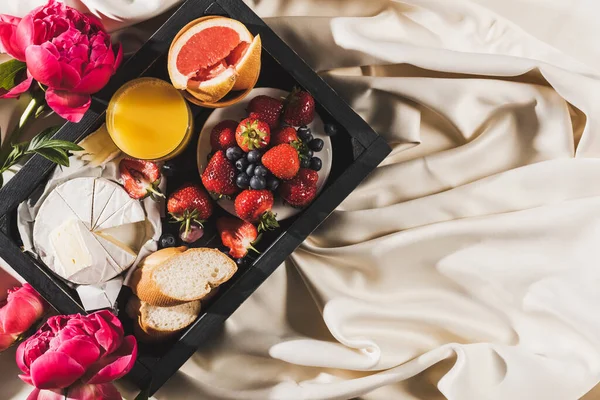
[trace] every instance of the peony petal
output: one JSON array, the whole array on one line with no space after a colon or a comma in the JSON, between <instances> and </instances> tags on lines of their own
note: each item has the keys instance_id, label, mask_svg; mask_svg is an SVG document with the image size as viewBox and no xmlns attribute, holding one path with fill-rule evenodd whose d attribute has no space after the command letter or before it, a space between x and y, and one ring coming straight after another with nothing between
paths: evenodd
<instances>
[{"instance_id":1,"label":"peony petal","mask_svg":"<svg viewBox=\"0 0 600 400\"><path fill-rule=\"evenodd\" d=\"M78 363L74 359L63 353L50 351L37 358L30 366L31 371L30 375L34 384L37 388L44 389L64 388L70 386L76 381L85 373L85 369Z\"/></svg>"},{"instance_id":2,"label":"peony petal","mask_svg":"<svg viewBox=\"0 0 600 400\"><path fill-rule=\"evenodd\" d=\"M107 400L122 400L120 393L114 385L110 383L104 383L106 384L88 385L78 385L69 389L67 396L67 400L100 400L98 399Z\"/></svg>"},{"instance_id":3,"label":"peony petal","mask_svg":"<svg viewBox=\"0 0 600 400\"><path fill-rule=\"evenodd\" d=\"M91 377L87 382L93 384L111 382L124 376L132 369L137 357L137 340L132 336L128 336L124 338L122 346L115 352L103 360L105 364L96 374ZM90 369L86 375L90 375L94 371Z\"/></svg>"},{"instance_id":4,"label":"peony petal","mask_svg":"<svg viewBox=\"0 0 600 400\"><path fill-rule=\"evenodd\" d=\"M5 350L11 346L16 340L18 336L17 335L9 334L4 333L0 332L0 352L4 351Z\"/></svg>"},{"instance_id":5,"label":"peony petal","mask_svg":"<svg viewBox=\"0 0 600 400\"><path fill-rule=\"evenodd\" d=\"M65 91L56 90L49 88L46 92L46 100L49 106L60 116L71 122L79 122L85 113L89 108L91 104L91 97L87 94L78 94Z\"/></svg>"},{"instance_id":6,"label":"peony petal","mask_svg":"<svg viewBox=\"0 0 600 400\"><path fill-rule=\"evenodd\" d=\"M101 65L90 72L84 76L81 80L79 84L74 91L80 93L86 93L90 94L95 93L101 90L108 82L113 73L113 67L106 65Z\"/></svg>"},{"instance_id":7,"label":"peony petal","mask_svg":"<svg viewBox=\"0 0 600 400\"><path fill-rule=\"evenodd\" d=\"M14 36L15 38L16 28L20 20L20 18L18 18L6 15L0 15L0 52L6 53L20 61L24 61L24 55L15 45Z\"/></svg>"},{"instance_id":8,"label":"peony petal","mask_svg":"<svg viewBox=\"0 0 600 400\"><path fill-rule=\"evenodd\" d=\"M45 310L45 304L37 292L30 286L24 286L9 294L6 305L0 311L0 328L6 333L20 334L26 331L41 317ZM25 89L16 87L12 89L9 93L21 90L21 93L29 88L31 84L31 79L29 79L29 83Z\"/></svg>"},{"instance_id":9,"label":"peony petal","mask_svg":"<svg viewBox=\"0 0 600 400\"><path fill-rule=\"evenodd\" d=\"M58 60L48 49L41 46L34 45L28 47L25 53L28 69L34 78L41 83L51 88L59 88L62 80L62 69Z\"/></svg>"},{"instance_id":10,"label":"peony petal","mask_svg":"<svg viewBox=\"0 0 600 400\"><path fill-rule=\"evenodd\" d=\"M118 69L122 62L123 58L123 49L121 44L119 42L118 47L117 53L116 55L116 59L114 65L114 70L116 71Z\"/></svg>"},{"instance_id":11,"label":"peony petal","mask_svg":"<svg viewBox=\"0 0 600 400\"><path fill-rule=\"evenodd\" d=\"M63 342L57 350L59 352L66 354L72 358L85 369L86 369L99 359L101 353L99 348L93 343L91 339L84 337L73 339Z\"/></svg>"},{"instance_id":12,"label":"peony petal","mask_svg":"<svg viewBox=\"0 0 600 400\"><path fill-rule=\"evenodd\" d=\"M78 86L81 82L81 78L78 71L70 65L66 63L61 62L60 64L62 71L62 80L59 89L67 90L71 90Z\"/></svg>"},{"instance_id":13,"label":"peony petal","mask_svg":"<svg viewBox=\"0 0 600 400\"><path fill-rule=\"evenodd\" d=\"M123 336L124 332L121 323L117 317L108 310L103 310L98 312L91 314L100 325L100 329L95 333L95 337L100 346L101 346L105 349L107 354L111 353L121 346Z\"/></svg>"},{"instance_id":14,"label":"peony petal","mask_svg":"<svg viewBox=\"0 0 600 400\"><path fill-rule=\"evenodd\" d=\"M34 44L34 37L35 33L33 19L33 15L35 14L35 10L25 16L19 23L16 28L15 33L13 37L13 48L16 53L14 57L23 61L26 60L26 50L29 46Z\"/></svg>"},{"instance_id":15,"label":"peony petal","mask_svg":"<svg viewBox=\"0 0 600 400\"><path fill-rule=\"evenodd\" d=\"M65 400L64 390L60 389L54 390L43 390L36 388L34 389L27 398L27 400Z\"/></svg>"},{"instance_id":16,"label":"peony petal","mask_svg":"<svg viewBox=\"0 0 600 400\"><path fill-rule=\"evenodd\" d=\"M29 375L21 374L22 375L18 375L18 376L23 382L32 386L34 386L33 382L30 376Z\"/></svg>"}]
</instances>

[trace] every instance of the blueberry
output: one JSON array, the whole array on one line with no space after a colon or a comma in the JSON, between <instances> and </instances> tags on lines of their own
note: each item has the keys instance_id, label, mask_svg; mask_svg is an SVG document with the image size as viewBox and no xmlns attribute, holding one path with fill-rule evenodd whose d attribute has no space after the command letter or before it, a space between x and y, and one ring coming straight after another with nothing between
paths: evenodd
<instances>
[{"instance_id":1,"label":"blueberry","mask_svg":"<svg viewBox=\"0 0 600 400\"><path fill-rule=\"evenodd\" d=\"M297 133L299 137L303 142L307 142L310 141L309 138L312 139L311 129L306 126L302 126L298 128Z\"/></svg>"},{"instance_id":2,"label":"blueberry","mask_svg":"<svg viewBox=\"0 0 600 400\"><path fill-rule=\"evenodd\" d=\"M240 171L244 171L248 166L248 161L244 156L236 161L236 168Z\"/></svg>"},{"instance_id":3,"label":"blueberry","mask_svg":"<svg viewBox=\"0 0 600 400\"><path fill-rule=\"evenodd\" d=\"M266 177L267 173L268 175L268 169L261 165L257 165L254 171L254 174L257 176Z\"/></svg>"},{"instance_id":4,"label":"blueberry","mask_svg":"<svg viewBox=\"0 0 600 400\"><path fill-rule=\"evenodd\" d=\"M325 133L329 136L333 136L337 134L338 129L336 125L331 123L328 123L324 125L324 127Z\"/></svg>"},{"instance_id":5,"label":"blueberry","mask_svg":"<svg viewBox=\"0 0 600 400\"><path fill-rule=\"evenodd\" d=\"M236 258L236 263L238 267L242 267L246 266L246 259L244 258L238 258L237 260Z\"/></svg>"},{"instance_id":6,"label":"blueberry","mask_svg":"<svg viewBox=\"0 0 600 400\"><path fill-rule=\"evenodd\" d=\"M226 153L226 158L231 161L235 161L239 159L243 156L244 153L240 147L234 146L235 147L231 147L227 148Z\"/></svg>"},{"instance_id":7,"label":"blueberry","mask_svg":"<svg viewBox=\"0 0 600 400\"><path fill-rule=\"evenodd\" d=\"M267 186L270 191L276 191L278 188L280 184L280 181L276 178L274 177L270 177L267 181Z\"/></svg>"},{"instance_id":8,"label":"blueberry","mask_svg":"<svg viewBox=\"0 0 600 400\"><path fill-rule=\"evenodd\" d=\"M168 162L164 164L162 168L162 172L165 176L170 177L174 176L177 172L177 168L175 164L171 162Z\"/></svg>"},{"instance_id":9,"label":"blueberry","mask_svg":"<svg viewBox=\"0 0 600 400\"><path fill-rule=\"evenodd\" d=\"M264 177L254 175L250 180L250 185L251 189L258 190L262 190L266 188L266 181Z\"/></svg>"},{"instance_id":10,"label":"blueberry","mask_svg":"<svg viewBox=\"0 0 600 400\"><path fill-rule=\"evenodd\" d=\"M251 177L254 175L255 165L256 164L249 164L246 169L246 174Z\"/></svg>"},{"instance_id":11,"label":"blueberry","mask_svg":"<svg viewBox=\"0 0 600 400\"><path fill-rule=\"evenodd\" d=\"M310 164L310 169L317 171L320 171L322 167L322 161L320 158L316 157L315 157L311 159Z\"/></svg>"},{"instance_id":12,"label":"blueberry","mask_svg":"<svg viewBox=\"0 0 600 400\"><path fill-rule=\"evenodd\" d=\"M253 150L249 152L247 156L249 162L252 163L256 163L261 159L262 155L260 151L258 150Z\"/></svg>"},{"instance_id":13,"label":"blueberry","mask_svg":"<svg viewBox=\"0 0 600 400\"><path fill-rule=\"evenodd\" d=\"M308 158L312 158L314 154L313 150L309 149L305 152L305 154Z\"/></svg>"},{"instance_id":14,"label":"blueberry","mask_svg":"<svg viewBox=\"0 0 600 400\"><path fill-rule=\"evenodd\" d=\"M324 145L324 141L321 139L315 138L317 139L314 139L308 143L308 147L315 152L319 152L323 149Z\"/></svg>"},{"instance_id":15,"label":"blueberry","mask_svg":"<svg viewBox=\"0 0 600 400\"><path fill-rule=\"evenodd\" d=\"M176 238L174 235L170 234L165 234L160 237L160 247L163 248L173 247L176 246L177 242Z\"/></svg>"},{"instance_id":16,"label":"blueberry","mask_svg":"<svg viewBox=\"0 0 600 400\"><path fill-rule=\"evenodd\" d=\"M300 164L302 168L309 168L311 159L307 157L302 157L301 160Z\"/></svg>"},{"instance_id":17,"label":"blueberry","mask_svg":"<svg viewBox=\"0 0 600 400\"><path fill-rule=\"evenodd\" d=\"M236 176L236 185L241 189L246 189L249 187L250 181L250 177L244 172L241 173Z\"/></svg>"}]
</instances>

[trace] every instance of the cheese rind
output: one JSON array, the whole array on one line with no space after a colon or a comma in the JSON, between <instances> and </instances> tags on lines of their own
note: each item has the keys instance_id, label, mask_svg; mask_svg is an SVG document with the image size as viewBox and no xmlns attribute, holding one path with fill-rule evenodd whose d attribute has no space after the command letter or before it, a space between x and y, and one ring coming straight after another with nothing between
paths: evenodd
<instances>
[{"instance_id":1,"label":"cheese rind","mask_svg":"<svg viewBox=\"0 0 600 400\"><path fill-rule=\"evenodd\" d=\"M96 179L91 177L86 177L82 178L77 178L70 180L59 186L55 190L63 199L89 230L92 226L92 207L94 194L95 182Z\"/></svg>"}]
</instances>

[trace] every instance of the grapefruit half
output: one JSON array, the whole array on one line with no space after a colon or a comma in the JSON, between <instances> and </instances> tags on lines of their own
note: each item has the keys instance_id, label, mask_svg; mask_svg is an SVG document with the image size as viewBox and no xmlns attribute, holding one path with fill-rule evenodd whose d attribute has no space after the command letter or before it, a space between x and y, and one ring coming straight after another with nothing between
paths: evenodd
<instances>
[{"instance_id":1,"label":"grapefruit half","mask_svg":"<svg viewBox=\"0 0 600 400\"><path fill-rule=\"evenodd\" d=\"M220 100L232 90L242 90L251 88L255 83L260 71L260 61L261 45L260 36L254 37L241 22L226 17L213 17L203 19L183 30L173 43L169 52L168 67L169 73L172 83L177 89L186 90L195 97L204 102L211 103Z\"/></svg>"}]
</instances>

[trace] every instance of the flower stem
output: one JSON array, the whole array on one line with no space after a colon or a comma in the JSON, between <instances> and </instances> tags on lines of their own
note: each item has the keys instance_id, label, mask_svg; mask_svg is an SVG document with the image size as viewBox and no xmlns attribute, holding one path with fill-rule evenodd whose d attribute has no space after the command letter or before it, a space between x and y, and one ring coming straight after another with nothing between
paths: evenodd
<instances>
[{"instance_id":1,"label":"flower stem","mask_svg":"<svg viewBox=\"0 0 600 400\"><path fill-rule=\"evenodd\" d=\"M12 132L8 133L0 150L0 166L4 164L7 156L10 152L13 143L18 141L28 122L35 118L36 111L43 100L34 94L20 118L18 125Z\"/></svg>"}]
</instances>

